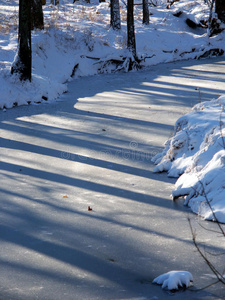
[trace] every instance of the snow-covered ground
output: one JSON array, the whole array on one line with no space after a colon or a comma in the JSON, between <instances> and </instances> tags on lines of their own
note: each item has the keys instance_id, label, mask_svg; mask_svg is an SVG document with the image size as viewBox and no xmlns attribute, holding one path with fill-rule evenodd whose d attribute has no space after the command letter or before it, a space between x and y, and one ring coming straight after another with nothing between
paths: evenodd
<instances>
[{"instance_id":1,"label":"snow-covered ground","mask_svg":"<svg viewBox=\"0 0 225 300\"><path fill-rule=\"evenodd\" d=\"M175 126L174 136L166 142L166 146L163 152L155 156L153 160L157 165L154 172L168 171L169 176L174 177L180 177L176 183L176 190L172 192L173 199L181 196L185 196L185 204L191 207L194 212L199 214L206 219L213 220L217 219L221 222L225 223L225 187L224 183L225 173L225 130L224 126L225 122L224 108L225 102L225 96L222 96L217 99L200 103L193 107L193 111L178 119Z\"/></svg>"},{"instance_id":2,"label":"snow-covered ground","mask_svg":"<svg viewBox=\"0 0 225 300\"><path fill-rule=\"evenodd\" d=\"M224 166L225 162L224 119L225 97L205 102L213 92L218 93L224 78L222 67L224 63L219 61L216 69L207 63L196 61L196 66L185 64L176 69L165 64L152 67L148 73L126 74L98 77L91 83L93 78L84 76L114 72L113 65L103 64L107 58L127 57L126 42L126 15L125 4L121 1L122 30L115 32L109 27L109 3L61 1L58 8L48 4L44 7L45 21L45 31L33 31L32 38L33 60L33 82L19 83L17 76L10 76L10 67L16 53L18 1L1 0L0 5L0 72L1 144L1 240L0 296L6 296L11 299L29 299L37 297L49 299L74 299L74 295L79 299L159 299L166 297L149 284L160 273L184 268L192 273L201 284L211 278L197 257L193 255L193 247L188 226L181 207L176 210L176 204L168 200L173 180L152 172L150 158L161 150L162 140L167 138L176 119L198 101L192 112L183 116L176 122L174 136L167 142L165 150L155 157L156 171L168 171L170 176L181 176L178 180L172 197L187 196L185 202L195 212L208 219L218 218L220 222L225 222ZM209 38L206 27L191 28L186 22L187 18L198 24L208 19L209 9L203 0L192 1L182 0L174 3L168 10L166 1L158 1L156 6L150 6L151 18L149 26L142 26L141 6L135 6L135 19L137 50L139 57L146 57L142 62L143 68L163 63L205 57L225 50L224 32ZM193 277L187 272L163 275L156 281L173 288L183 284L188 286ZM214 234L206 232L207 250L221 254L223 250L220 240L213 241ZM18 107L16 112L7 109L17 105L35 104L40 102L53 103L48 105ZM61 97L59 102L54 101L66 90L72 74L75 81L70 86L69 93ZM218 267L224 268L219 256L216 261ZM215 295L222 295L221 291L214 290ZM184 299L190 299L190 294L186 294Z\"/></svg>"},{"instance_id":3,"label":"snow-covered ground","mask_svg":"<svg viewBox=\"0 0 225 300\"><path fill-rule=\"evenodd\" d=\"M9 108L15 105L20 105L32 102L39 102L54 99L67 90L67 83L75 69L74 78L101 73L113 71L113 66L105 64L101 61L107 58L127 56L126 43L126 9L124 1L120 1L122 26L120 31L113 31L110 27L110 12L109 1L100 3L96 0L91 0L89 5L84 1L76 1L73 5L72 0L64 0L56 7L48 3L44 7L45 30L32 32L33 70L33 78L32 83L20 83L16 75L11 77L10 72L11 63L13 62L17 47L18 0L0 0L0 84L1 88L0 103L0 108ZM135 5L135 21L137 52L139 57L147 57L142 62L143 68L160 63L196 58L210 55L210 49L225 49L224 42L225 32L210 38L208 38L207 29L201 27L191 28L186 23L187 18L198 24L209 19L209 7L201 0L190 1L182 0L174 3L168 10L166 0L153 1L158 6L150 6L150 22L149 26L142 25L142 14L141 5Z\"/></svg>"}]
</instances>

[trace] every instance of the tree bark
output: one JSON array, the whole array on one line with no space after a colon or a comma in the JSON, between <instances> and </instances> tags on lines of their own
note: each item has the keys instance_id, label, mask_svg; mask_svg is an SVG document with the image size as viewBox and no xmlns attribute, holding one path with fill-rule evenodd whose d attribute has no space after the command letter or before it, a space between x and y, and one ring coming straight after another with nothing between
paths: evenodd
<instances>
[{"instance_id":1,"label":"tree bark","mask_svg":"<svg viewBox=\"0 0 225 300\"><path fill-rule=\"evenodd\" d=\"M33 0L32 3L32 10L31 8L32 14L32 29L44 29L44 21L42 5L42 0Z\"/></svg>"},{"instance_id":2,"label":"tree bark","mask_svg":"<svg viewBox=\"0 0 225 300\"><path fill-rule=\"evenodd\" d=\"M143 12L143 24L148 25L149 23L149 13L148 0L142 0Z\"/></svg>"},{"instance_id":3,"label":"tree bark","mask_svg":"<svg viewBox=\"0 0 225 300\"><path fill-rule=\"evenodd\" d=\"M219 19L224 23L225 23L225 0L216 0L215 3L215 11L217 14Z\"/></svg>"},{"instance_id":4,"label":"tree bark","mask_svg":"<svg viewBox=\"0 0 225 300\"><path fill-rule=\"evenodd\" d=\"M31 59L31 0L19 0L19 25L18 44L18 48L17 53L11 68L11 73L19 73L20 75L20 80L27 80L31 81L31 68L32 64Z\"/></svg>"},{"instance_id":5,"label":"tree bark","mask_svg":"<svg viewBox=\"0 0 225 300\"><path fill-rule=\"evenodd\" d=\"M59 4L59 0L51 0L51 4L56 5L58 5Z\"/></svg>"},{"instance_id":6,"label":"tree bark","mask_svg":"<svg viewBox=\"0 0 225 300\"><path fill-rule=\"evenodd\" d=\"M134 14L133 10L134 6L134 0L128 0L127 3L127 47L129 51L133 54L134 58L136 58L137 57L136 52L136 45L135 36L134 19Z\"/></svg>"},{"instance_id":7,"label":"tree bark","mask_svg":"<svg viewBox=\"0 0 225 300\"><path fill-rule=\"evenodd\" d=\"M120 14L119 0L112 0L110 1L111 3L111 27L114 29L112 30L117 30L121 29Z\"/></svg>"}]
</instances>

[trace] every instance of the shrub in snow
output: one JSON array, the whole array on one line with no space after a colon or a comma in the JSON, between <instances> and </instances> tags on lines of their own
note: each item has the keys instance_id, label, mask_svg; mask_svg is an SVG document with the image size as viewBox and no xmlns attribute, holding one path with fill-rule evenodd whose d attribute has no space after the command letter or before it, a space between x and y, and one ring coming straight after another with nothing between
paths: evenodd
<instances>
[{"instance_id":1,"label":"shrub in snow","mask_svg":"<svg viewBox=\"0 0 225 300\"><path fill-rule=\"evenodd\" d=\"M225 174L225 113L224 109L225 105L225 96L218 97L218 99L201 103L194 106L193 111L185 115L177 120L173 137L166 142L164 151L153 158L153 162L157 165L153 171L158 172L167 171L169 176L174 177L180 177L176 183L176 189L172 194L174 199L181 196L185 196L185 204L189 206L195 212L207 219L212 220L216 218L219 222L225 223L225 186L224 182Z\"/></svg>"},{"instance_id":2,"label":"shrub in snow","mask_svg":"<svg viewBox=\"0 0 225 300\"><path fill-rule=\"evenodd\" d=\"M170 272L163 274L154 279L153 282L154 283L161 285L162 285L162 288L168 288L168 290L176 290L180 288L178 287L184 287L188 288L191 284L192 281L193 283L193 277L191 273L186 271L170 271Z\"/></svg>"}]
</instances>

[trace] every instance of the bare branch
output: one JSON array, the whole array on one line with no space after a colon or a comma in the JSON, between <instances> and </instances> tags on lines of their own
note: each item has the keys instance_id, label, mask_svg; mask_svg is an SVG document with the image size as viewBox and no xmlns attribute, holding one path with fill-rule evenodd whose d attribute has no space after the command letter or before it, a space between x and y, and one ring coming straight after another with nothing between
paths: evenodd
<instances>
[{"instance_id":1,"label":"bare branch","mask_svg":"<svg viewBox=\"0 0 225 300\"><path fill-rule=\"evenodd\" d=\"M221 232L216 230L210 229L207 228L200 223L198 223L199 226L208 231L213 232L219 234L221 234Z\"/></svg>"},{"instance_id":2,"label":"bare branch","mask_svg":"<svg viewBox=\"0 0 225 300\"><path fill-rule=\"evenodd\" d=\"M201 185L203 189L203 193L207 203L212 213L214 220L214 222L216 222L223 236L225 237L225 232L222 227L222 226L219 222L212 207L210 202L206 194L204 186L201 180L199 180L199 182Z\"/></svg>"},{"instance_id":3,"label":"bare branch","mask_svg":"<svg viewBox=\"0 0 225 300\"><path fill-rule=\"evenodd\" d=\"M207 250L205 250L206 253L212 256L216 256L214 257L225 255L225 252L219 253L213 253ZM223 271L223 273L224 273L224 272Z\"/></svg>"},{"instance_id":4,"label":"bare branch","mask_svg":"<svg viewBox=\"0 0 225 300\"><path fill-rule=\"evenodd\" d=\"M217 281L214 282L202 288L193 290L190 288L189 287L189 291L194 292L198 292L208 288L214 285L219 283L218 279Z\"/></svg>"},{"instance_id":5,"label":"bare branch","mask_svg":"<svg viewBox=\"0 0 225 300\"><path fill-rule=\"evenodd\" d=\"M225 284L225 278L224 280L223 276L214 266L208 259L201 249L200 248L196 240L196 233L193 228L191 222L190 217L188 217L188 220L192 235L192 239L195 246L197 250L203 259L207 264L208 266L217 278L218 282L222 282L220 283Z\"/></svg>"}]
</instances>

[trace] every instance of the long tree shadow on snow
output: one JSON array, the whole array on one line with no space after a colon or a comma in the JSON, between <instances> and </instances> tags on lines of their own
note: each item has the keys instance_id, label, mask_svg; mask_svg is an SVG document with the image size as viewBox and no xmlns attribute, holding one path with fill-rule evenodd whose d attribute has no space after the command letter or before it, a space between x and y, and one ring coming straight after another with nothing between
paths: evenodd
<instances>
[{"instance_id":1,"label":"long tree shadow on snow","mask_svg":"<svg viewBox=\"0 0 225 300\"><path fill-rule=\"evenodd\" d=\"M115 149L115 147L107 147L101 148L104 155L104 151L107 150L110 155L115 156L119 156L122 161L126 159L126 164L121 164L114 162L110 161L106 161L102 159L98 159L93 157L84 156L80 154L73 153L66 151L66 152L41 146L31 144L23 142L10 140L4 138L0 138L0 143L1 147L14 150L19 150L24 151L29 153L38 154L46 156L53 157L64 160L68 160L72 162L77 162L82 164L87 165L98 167L133 175L158 181L162 180L166 182L172 183L174 180L170 178L164 176L162 177L159 173L156 177L149 169L145 169L132 166L129 165L129 161L135 160L135 152L132 158L132 152L129 158L128 155L125 159L123 153L129 154L130 149L125 150L122 152L121 148ZM141 156L143 156L142 162L152 164L150 160L152 157L152 153L142 153L138 152L137 162L139 162ZM16 173L21 168L25 169L23 166L19 164ZM4 166L2 161L2 170L7 170L7 167ZM153 152L154 154L158 152Z\"/></svg>"},{"instance_id":2,"label":"long tree shadow on snow","mask_svg":"<svg viewBox=\"0 0 225 300\"><path fill-rule=\"evenodd\" d=\"M1 112L1 129L17 134L14 139L5 137L0 140L1 146L4 151L18 150L27 153L40 154L45 157L64 159L62 151L68 154L72 162L81 162L85 165L93 166L151 179L171 182L175 182L162 175L153 176L148 167L138 166L129 165L132 161L126 160L126 164L108 161L94 157L89 158L67 151L65 147L74 143L84 149L99 152L106 150L116 154L119 150L129 151L127 136L125 141L118 137L111 138L96 134L85 133L78 130L63 129L47 125L22 121L19 117L45 114L59 118L64 117L72 119L81 118L87 118L100 124L103 118L113 122L118 122L119 126L137 126L143 130L160 134L161 129L169 133L173 129L161 120L157 123L151 121L151 116L149 111L149 121L138 119L138 111L136 118L121 117L112 113L109 109L105 112L83 110L76 107L77 100L93 96L97 93L107 92L115 92L115 98L118 93L128 98L130 93L136 93L136 101L142 101L142 96L147 97L143 102L144 106L148 104L148 97L151 98L152 103L161 107L179 104L184 107L194 105L198 100L198 94L194 84L167 82L163 76L169 72L175 77L187 77L193 79L200 73L204 95L204 100L210 100L213 96L212 91L203 84L208 82L208 77L202 72L185 68L192 65L203 65L203 61L193 62L185 62L181 72L177 70L181 63L165 65L165 71L159 66L152 67L150 71L142 72L137 82L135 73L129 73L129 81L126 74L121 74L120 79L115 75L107 75L108 84L103 85L100 76L92 83L90 78L87 86L87 79L82 78L71 84L70 93L61 98L67 97L65 105L61 102L39 106L15 109L9 111L5 114ZM0 211L2 217L0 235L2 245L10 245L16 251L21 248L25 251L32 251L56 262L60 262L107 279L119 286L128 290L136 290L133 281L141 276L140 271L128 269L121 262L113 264L111 259L96 250L87 251L85 247L79 247L81 241L79 236L101 242L102 238L97 229L91 227L81 228L77 225L72 226L66 218L59 223L51 215L47 218L38 213L35 209L28 209L23 201L28 201L33 204L43 205L45 210L50 209L53 214L57 213L87 218L90 222L98 220L106 224L112 224L112 219L108 217L101 217L79 212L75 210L62 207L55 202L45 201L41 199L33 199L32 195L28 196L25 192L15 192L11 186L5 186L0 192L2 199ZM155 207L166 208L170 213L181 207L177 208L172 201L151 194L149 190L145 192L132 191L126 188L113 186L64 174L54 173L46 169L40 170L34 167L27 167L19 157L16 163L4 161L5 157L1 155L0 168L3 176L7 176L10 183L10 177L19 182L20 176L49 183L49 189L51 193L51 183L62 186L77 187L84 191L95 192L120 198L129 204L133 201ZM54 285L67 283L70 287L79 285L82 280L75 274L53 269L47 269L42 266L36 265L31 261L16 260L4 255L0 259L1 271L3 275L5 270L14 270L19 274L25 274L32 278L34 274L46 280L53 280ZM119 231L116 239L110 236L107 241L109 249L115 247L133 251L138 258L143 254L142 249L138 246L131 250L128 245L129 238L122 236ZM148 234L155 234L160 238L181 241L187 246L191 245L191 241L158 230L134 225L134 230ZM43 145L33 145L22 138L31 136L58 143L62 146L62 150L48 148ZM152 258L148 266L156 271L159 265L165 268L168 259L154 251L148 255ZM56 238L42 238L39 234L42 225L52 229ZM10 299L15 296L15 291L10 291L10 287L4 287L0 293ZM90 295L95 293L96 286L95 282L91 282L85 287ZM162 150L146 143L139 146L143 151L149 147L151 151ZM114 221L115 225L123 227L132 226L128 222ZM215 83L225 82L223 75L219 73L218 78L214 78ZM182 259L178 256L174 266L179 267ZM61 229L63 241L57 239L57 234ZM215 86L215 95L221 93L221 89ZM120 281L115 275L120 274L124 280ZM109 292L113 294L113 288L109 286ZM220 62L216 58L210 62ZM111 140L113 145L106 145ZM132 111L135 114L135 103ZM87 140L81 140L80 135ZM209 74L216 75L209 70ZM209 252L214 249L208 247ZM35 164L42 163L36 160ZM151 84L146 84L149 80ZM87 142L90 137L91 141Z\"/></svg>"},{"instance_id":3,"label":"long tree shadow on snow","mask_svg":"<svg viewBox=\"0 0 225 300\"><path fill-rule=\"evenodd\" d=\"M112 263L112 257L103 254L98 254L97 250L91 252L85 251L85 246L82 251L79 246L79 236L94 239L100 244L102 243L102 238L99 234L98 229L92 228L92 230L78 226L75 227L66 221L58 223L57 220L48 219L37 212L28 210L25 205L18 203L14 215L11 210L4 209L5 202L3 205L0 209L1 215L6 214L10 222L15 219L20 222L23 221L23 225L20 228L3 224L0 224L0 239L2 243L9 243L12 249L19 246L26 250L27 252L32 251L49 259L54 259L55 263L60 262L68 264L70 268L77 267L83 271L92 273L111 282L124 289L135 292L134 281L144 277L139 271L127 269L121 266L121 261ZM23 276L25 274L31 278L35 275L46 281L50 280L54 282L56 286L60 284L77 287L81 284L81 280L77 275L70 272L58 272L53 268L47 268L43 265L36 266L18 259L21 253L17 253L17 260L11 261L4 257L0 257L1 270L7 269L11 269ZM127 241L122 237L116 242L114 237L110 237L103 242L109 247L123 247L125 249L131 246L126 246ZM160 264L165 264L163 257L158 256L157 252L151 252L150 257L149 266L154 269ZM55 240L41 238L39 233L42 224L56 235ZM14 295L13 288L4 287L1 291L3 296L12 299ZM95 281L83 286L94 298L95 292ZM174 235L169 235L156 230L151 232L167 239L177 239ZM56 242L58 230L63 232L64 240L63 245L60 240ZM141 249L129 249L129 251L135 251L137 257L143 255ZM99 218L86 213L82 215L88 219ZM82 214L70 209L67 213L72 214ZM101 221L111 223L111 219L102 218ZM19 195L12 193L11 196L24 198L24 195ZM132 225L123 222L117 225L130 226ZM207 251L215 250L216 247L211 248L206 246ZM184 238L183 242L187 244L192 244ZM113 296L113 289L109 286L109 291ZM63 208L58 207L57 210L64 212ZM142 229L134 226L134 230L144 230ZM179 260L177 257L177 268L180 264ZM34 201L31 197L26 200ZM149 277L149 282L153 279ZM121 278L126 279L121 282ZM53 212L56 208L57 207L53 207ZM118 237L121 235L118 231ZM148 288L151 289L151 284Z\"/></svg>"}]
</instances>

